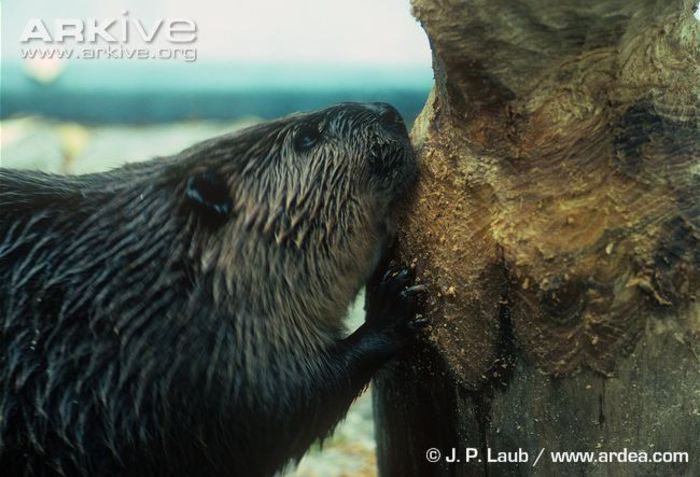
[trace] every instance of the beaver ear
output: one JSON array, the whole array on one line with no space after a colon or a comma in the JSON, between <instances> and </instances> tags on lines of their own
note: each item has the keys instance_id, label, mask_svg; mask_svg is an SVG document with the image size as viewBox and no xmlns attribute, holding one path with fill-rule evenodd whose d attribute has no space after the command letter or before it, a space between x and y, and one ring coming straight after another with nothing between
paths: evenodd
<instances>
[{"instance_id":1,"label":"beaver ear","mask_svg":"<svg viewBox=\"0 0 700 477\"><path fill-rule=\"evenodd\" d=\"M221 176L211 171L205 171L188 177L185 191L186 199L193 208L206 219L221 221L228 217L231 212L232 206L232 201L229 192L228 186Z\"/></svg>"}]
</instances>

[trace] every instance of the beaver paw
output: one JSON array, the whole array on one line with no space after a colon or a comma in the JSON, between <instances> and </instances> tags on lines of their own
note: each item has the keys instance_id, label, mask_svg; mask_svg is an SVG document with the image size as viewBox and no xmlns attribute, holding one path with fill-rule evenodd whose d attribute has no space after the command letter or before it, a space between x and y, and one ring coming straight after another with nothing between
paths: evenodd
<instances>
[{"instance_id":1,"label":"beaver paw","mask_svg":"<svg viewBox=\"0 0 700 477\"><path fill-rule=\"evenodd\" d=\"M383 276L368 290L367 313L366 322L367 326L383 335L395 344L415 336L418 330L426 326L429 322L417 315L418 297L427 291L426 285L414 285L415 274L409 267L402 266L390 266Z\"/></svg>"}]
</instances>

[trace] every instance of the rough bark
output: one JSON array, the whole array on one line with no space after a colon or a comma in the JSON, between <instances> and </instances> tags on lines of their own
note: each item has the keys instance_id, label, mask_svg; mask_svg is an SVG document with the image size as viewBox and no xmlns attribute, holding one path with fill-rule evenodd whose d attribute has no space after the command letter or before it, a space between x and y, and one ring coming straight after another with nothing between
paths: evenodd
<instances>
[{"instance_id":1,"label":"rough bark","mask_svg":"<svg viewBox=\"0 0 700 477\"><path fill-rule=\"evenodd\" d=\"M700 306L697 301L700 281L700 31L692 0L470 0L413 0L413 11L428 33L434 57L435 87L412 132L424 168L419 190L405 221L400 257L414 266L432 291L424 312L433 322L424 342L374 380L380 474L384 476L477 475L700 475ZM542 447L549 450L609 451L688 451L689 462L679 464L552 464L545 454L534 469L531 463ZM427 463L424 452L431 446L448 452L452 447L529 452L529 464Z\"/></svg>"}]
</instances>

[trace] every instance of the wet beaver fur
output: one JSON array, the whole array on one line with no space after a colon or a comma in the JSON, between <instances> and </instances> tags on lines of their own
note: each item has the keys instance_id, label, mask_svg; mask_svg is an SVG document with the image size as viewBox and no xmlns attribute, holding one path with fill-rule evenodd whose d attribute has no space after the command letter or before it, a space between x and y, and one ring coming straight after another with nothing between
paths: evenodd
<instances>
[{"instance_id":1,"label":"wet beaver fur","mask_svg":"<svg viewBox=\"0 0 700 477\"><path fill-rule=\"evenodd\" d=\"M416 334L415 296L418 291L407 269L396 269L375 280L378 288L363 326L346 338L342 321L351 302L373 273L391 238L399 200L416 180L417 167L401 117L390 105L345 103L316 112L293 115L195 145L174 156L128 165L106 173L70 176L0 169L0 476L269 476L300 457L313 442L328 435L377 369Z\"/></svg>"}]
</instances>

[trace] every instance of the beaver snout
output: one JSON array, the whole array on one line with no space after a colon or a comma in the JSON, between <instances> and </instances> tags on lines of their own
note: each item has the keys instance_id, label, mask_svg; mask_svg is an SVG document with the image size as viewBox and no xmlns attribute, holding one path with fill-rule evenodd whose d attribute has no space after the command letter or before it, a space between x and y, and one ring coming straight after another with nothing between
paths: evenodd
<instances>
[{"instance_id":1,"label":"beaver snout","mask_svg":"<svg viewBox=\"0 0 700 477\"><path fill-rule=\"evenodd\" d=\"M368 109L374 117L371 126L373 136L369 143L369 160L370 172L374 178L378 179L384 190L389 192L389 197L391 202L398 199L415 184L418 176L418 163L410 141L406 125L397 109L386 103L377 102L363 104L365 118Z\"/></svg>"},{"instance_id":2,"label":"beaver snout","mask_svg":"<svg viewBox=\"0 0 700 477\"><path fill-rule=\"evenodd\" d=\"M403 141L408 140L408 134L406 126L399 112L394 107L387 103L377 102L375 103L371 103L367 106L379 115L379 123L383 131L389 135L399 139Z\"/></svg>"}]
</instances>

